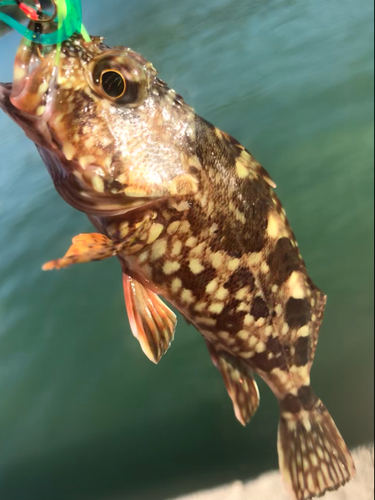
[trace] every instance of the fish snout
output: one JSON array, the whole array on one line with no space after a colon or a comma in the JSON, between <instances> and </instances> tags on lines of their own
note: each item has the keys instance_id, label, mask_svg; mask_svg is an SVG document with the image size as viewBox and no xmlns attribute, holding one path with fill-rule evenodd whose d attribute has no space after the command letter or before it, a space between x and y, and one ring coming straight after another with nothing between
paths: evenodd
<instances>
[{"instance_id":1,"label":"fish snout","mask_svg":"<svg viewBox=\"0 0 375 500\"><path fill-rule=\"evenodd\" d=\"M0 108L5 110L7 104L10 104L10 97L12 90L12 84L10 83L0 83Z\"/></svg>"}]
</instances>

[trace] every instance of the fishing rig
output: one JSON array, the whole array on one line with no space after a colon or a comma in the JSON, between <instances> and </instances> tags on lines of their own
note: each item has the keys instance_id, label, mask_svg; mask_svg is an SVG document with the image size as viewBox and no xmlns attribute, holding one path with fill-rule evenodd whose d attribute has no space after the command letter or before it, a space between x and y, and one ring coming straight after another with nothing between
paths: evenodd
<instances>
[{"instance_id":1,"label":"fishing rig","mask_svg":"<svg viewBox=\"0 0 375 500\"><path fill-rule=\"evenodd\" d=\"M9 15L0 11L0 20L14 29L31 42L41 45L58 45L68 39L75 33L80 33L86 41L90 41L90 38L82 23L82 15L81 0L51 0L53 11L52 16L44 11L39 0L34 0L35 8L20 0L2 0L0 3L0 9L5 6L16 6L24 13L29 20L33 22L34 29L30 29L30 25L26 27ZM43 33L42 27L43 23L50 23L55 20L57 29L51 33Z\"/></svg>"}]
</instances>

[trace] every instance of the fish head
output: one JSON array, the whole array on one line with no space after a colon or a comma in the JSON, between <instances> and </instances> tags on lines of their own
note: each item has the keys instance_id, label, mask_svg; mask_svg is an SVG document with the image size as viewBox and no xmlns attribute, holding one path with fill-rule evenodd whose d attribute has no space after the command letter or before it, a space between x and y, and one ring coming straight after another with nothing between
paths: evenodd
<instances>
[{"instance_id":1,"label":"fish head","mask_svg":"<svg viewBox=\"0 0 375 500\"><path fill-rule=\"evenodd\" d=\"M92 215L117 215L168 196L193 194L197 192L199 180L191 171L191 159L193 155L195 115L192 109L159 79L153 65L131 49L122 47L109 48L99 36L86 42L81 35L77 34L58 46L40 46L25 40L21 43L15 60L13 84L0 85L0 106L25 132L35 143L55 183L56 188L66 201L76 208Z\"/></svg>"}]
</instances>

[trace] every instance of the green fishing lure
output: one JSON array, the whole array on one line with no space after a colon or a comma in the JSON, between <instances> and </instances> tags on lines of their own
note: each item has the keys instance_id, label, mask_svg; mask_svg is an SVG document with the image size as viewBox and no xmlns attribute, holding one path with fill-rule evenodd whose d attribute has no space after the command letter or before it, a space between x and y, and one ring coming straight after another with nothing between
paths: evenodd
<instances>
[{"instance_id":1,"label":"green fishing lure","mask_svg":"<svg viewBox=\"0 0 375 500\"><path fill-rule=\"evenodd\" d=\"M42 45L53 45L60 44L71 37L76 32L81 33L86 41L90 41L90 38L82 23L82 9L80 0L51 0L55 8L55 13L51 20L56 16L57 26L57 30L52 33L44 34L30 29L24 26L9 15L5 14L0 11L0 20L7 24L18 32L31 42ZM44 23L46 21L40 18L42 12L38 1L35 1L39 8L35 10L19 0L4 0L0 2L0 8L4 6L17 6L26 14L28 18L36 22L39 20Z\"/></svg>"}]
</instances>

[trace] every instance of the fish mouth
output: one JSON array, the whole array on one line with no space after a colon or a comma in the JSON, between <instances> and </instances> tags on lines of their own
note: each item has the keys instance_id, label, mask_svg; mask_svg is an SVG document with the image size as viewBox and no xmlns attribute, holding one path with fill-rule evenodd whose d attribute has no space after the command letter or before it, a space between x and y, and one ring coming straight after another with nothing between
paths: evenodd
<instances>
[{"instance_id":1,"label":"fish mouth","mask_svg":"<svg viewBox=\"0 0 375 500\"><path fill-rule=\"evenodd\" d=\"M5 91L7 90L11 91L12 89L12 83L1 83L0 81L0 94L1 96L1 91Z\"/></svg>"},{"instance_id":2,"label":"fish mouth","mask_svg":"<svg viewBox=\"0 0 375 500\"><path fill-rule=\"evenodd\" d=\"M0 106L3 110L7 102L10 102L10 97L12 90L13 86L12 83L1 83L0 81ZM3 107L3 103L5 103L4 105Z\"/></svg>"},{"instance_id":3,"label":"fish mouth","mask_svg":"<svg viewBox=\"0 0 375 500\"><path fill-rule=\"evenodd\" d=\"M41 134L39 125L40 119L28 114L14 106L11 101L11 97L13 89L13 83L0 83L0 107L12 120L16 122L19 127L24 130L27 136L34 142L40 143L43 139L43 134Z\"/></svg>"}]
</instances>

